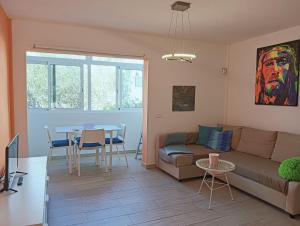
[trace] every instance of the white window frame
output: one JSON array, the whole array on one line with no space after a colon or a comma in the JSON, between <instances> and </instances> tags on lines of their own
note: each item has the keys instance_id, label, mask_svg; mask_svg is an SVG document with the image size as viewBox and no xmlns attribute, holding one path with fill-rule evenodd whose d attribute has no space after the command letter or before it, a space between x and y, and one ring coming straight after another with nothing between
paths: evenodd
<instances>
[{"instance_id":1,"label":"white window frame","mask_svg":"<svg viewBox=\"0 0 300 226\"><path fill-rule=\"evenodd\" d=\"M92 56L86 56L86 59L76 59L58 58L35 56L27 56L26 58L27 64L48 64L48 108L28 108L28 110L42 110L40 111L48 110L55 111L60 112L58 111L87 112L108 112L131 111L141 111L143 107L139 108L121 108L121 80L120 78L121 74L121 70L140 70L144 76L144 65L142 64L127 63L119 62L111 62L95 60L92 59ZM81 93L80 100L81 98L80 108L52 108L51 104L52 102L52 93L51 93L53 89L52 84L52 74L50 65L76 66L80 67L81 81ZM116 90L116 109L112 110L92 110L91 101L91 65L116 66L116 83L117 81ZM88 91L88 97L87 110L84 109L85 105L84 100L84 65L87 65Z\"/></svg>"},{"instance_id":2,"label":"white window frame","mask_svg":"<svg viewBox=\"0 0 300 226\"><path fill-rule=\"evenodd\" d=\"M50 101L48 105L50 105L50 107L51 110L62 110L66 111L73 110L83 110L84 108L84 102L83 83L83 64L75 64L67 62L53 64L52 61L50 64L48 61L48 68L50 72L49 77L50 75L49 83L50 81L50 88L49 99ZM57 66L55 65L64 66L70 66L79 67L80 69L80 101L79 108L63 108L55 107L51 106L51 105L53 102L53 93L52 93L54 88L53 83L53 76L51 68L52 70L52 65Z\"/></svg>"},{"instance_id":3,"label":"white window frame","mask_svg":"<svg viewBox=\"0 0 300 226\"><path fill-rule=\"evenodd\" d=\"M30 60L30 62L27 58L26 65L29 64L36 64L47 65L48 67L48 103L46 108L40 108L32 107L27 109L29 109L39 111L48 111L50 108L50 104L49 100L50 96L49 94L50 90L49 84L50 86L49 73L49 65L47 61L41 61L33 59ZM27 91L28 93L27 86L27 81L26 84L26 102L27 100L27 94L28 96ZM26 82L27 80L27 75L26 77ZM27 74L27 69L26 72Z\"/></svg>"},{"instance_id":4,"label":"white window frame","mask_svg":"<svg viewBox=\"0 0 300 226\"><path fill-rule=\"evenodd\" d=\"M57 58L41 57L27 56L27 64L39 64L48 65L48 108L27 108L30 109L48 110L57 111L74 111L83 110L84 105L83 104L83 97L84 99L83 92L83 65L82 61L84 61L85 60L71 59ZM80 69L80 85L81 83L80 92L80 107L78 108L55 108L51 106L52 102L53 95L52 94L53 90L52 77L51 65L72 66L79 67Z\"/></svg>"}]
</instances>

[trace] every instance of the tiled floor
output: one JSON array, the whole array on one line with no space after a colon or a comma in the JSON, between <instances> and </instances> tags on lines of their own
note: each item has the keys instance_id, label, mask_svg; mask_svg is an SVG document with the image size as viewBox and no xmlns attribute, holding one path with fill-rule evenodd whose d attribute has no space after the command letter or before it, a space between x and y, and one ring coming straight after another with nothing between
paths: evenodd
<instances>
[{"instance_id":1,"label":"tiled floor","mask_svg":"<svg viewBox=\"0 0 300 226\"><path fill-rule=\"evenodd\" d=\"M81 171L81 177L67 174L67 166L64 159L50 161L48 172L50 178L49 189L50 201L48 215L48 222L50 226L71 225L112 225L116 226L131 225L159 225L163 226L190 225L201 225L205 226L224 225L233 226L237 225L254 226L270 225L275 226L300 225L300 217L292 219L284 212L274 207L233 188L235 201L231 201L227 189L220 189L214 193L212 210L207 209L209 193L205 192L200 195L196 193L200 185L200 179L190 180L183 182L179 182L157 169L147 170L140 166L140 161L134 159L132 154L129 158L129 168L126 168L124 159L115 157L113 163L113 171L105 174L103 169L94 166L94 158L90 157L82 158Z\"/></svg>"}]
</instances>

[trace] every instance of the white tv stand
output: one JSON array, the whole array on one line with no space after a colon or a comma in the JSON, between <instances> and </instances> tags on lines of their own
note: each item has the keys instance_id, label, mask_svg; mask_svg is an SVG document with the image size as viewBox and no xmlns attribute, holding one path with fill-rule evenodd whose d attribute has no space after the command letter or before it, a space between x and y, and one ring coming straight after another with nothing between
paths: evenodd
<instances>
[{"instance_id":1,"label":"white tv stand","mask_svg":"<svg viewBox=\"0 0 300 226\"><path fill-rule=\"evenodd\" d=\"M49 199L47 192L48 181L47 170L47 157L31 157L29 158L20 158L18 171L29 173L24 176L23 183L21 186L17 186L17 178L15 178L12 188L19 191L15 193L11 191L0 193L0 224L7 226L34 225L47 225L47 203Z\"/></svg>"}]
</instances>

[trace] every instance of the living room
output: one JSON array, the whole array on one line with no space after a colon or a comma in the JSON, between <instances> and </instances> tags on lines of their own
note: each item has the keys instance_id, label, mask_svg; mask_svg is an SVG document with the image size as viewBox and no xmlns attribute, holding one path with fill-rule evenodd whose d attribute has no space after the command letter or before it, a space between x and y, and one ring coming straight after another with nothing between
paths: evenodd
<instances>
[{"instance_id":1,"label":"living room","mask_svg":"<svg viewBox=\"0 0 300 226\"><path fill-rule=\"evenodd\" d=\"M81 174L79 178L76 167L70 175L65 157L57 156L47 162L49 203L48 208L48 225L228 225L299 225L299 206L292 207L290 212L265 199L231 183L233 202L225 188L213 192L212 209L208 209L210 194L206 187L201 195L197 193L202 181L203 174L191 179L176 180L167 168L161 170L157 159L159 155L157 151L158 137L163 134L197 132L199 125L213 127L220 125L232 125L268 131L279 131L300 135L300 126L298 100L298 79L295 83L297 98L290 103L285 102L278 104L262 103L256 99L257 80L257 63L259 59L259 50L268 51L269 46L290 44L296 51L297 80L299 75L300 21L298 14L300 3L294 0L242 1L235 0L225 1L187 1L191 4L189 9L191 34L188 33L189 28L181 29L181 16L178 20L178 31L186 30L183 36L178 35L177 39L184 38L184 48L197 56L191 63L178 60L167 61L161 57L170 52L169 42L176 37L168 31L173 19L171 5L176 1L90 1L40 1L0 0L1 10L0 30L1 72L1 103L0 162L1 172L5 167L5 148L16 134L19 134L19 158L30 157L29 143L39 138L40 132L35 136L30 131L28 118L26 69L27 65L26 55L27 51L63 54L74 54L92 56L108 56L116 58L130 58L143 60L143 108L142 113L143 123L143 133L141 160L136 160L133 148L126 146L128 154L128 169L123 158L113 153L111 169L107 172L101 163L99 167L94 166L94 156L81 156ZM174 109L174 87L191 87L193 101L188 99L190 110ZM134 137L137 147L141 129L128 126L128 130L136 131L128 136ZM43 133L45 152L48 152L46 133ZM299 201L300 189L296 188L294 199ZM29 174L24 176L24 187L28 185ZM7 219L1 208L0 221ZM120 122L109 119L107 123L116 124ZM300 147L294 152L300 157ZM70 126L66 123L58 126Z\"/></svg>"}]
</instances>

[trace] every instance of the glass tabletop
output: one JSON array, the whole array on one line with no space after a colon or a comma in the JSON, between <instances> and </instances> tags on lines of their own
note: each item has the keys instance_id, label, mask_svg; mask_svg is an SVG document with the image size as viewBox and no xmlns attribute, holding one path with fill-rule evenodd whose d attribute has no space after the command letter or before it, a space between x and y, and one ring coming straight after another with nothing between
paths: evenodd
<instances>
[{"instance_id":1,"label":"glass tabletop","mask_svg":"<svg viewBox=\"0 0 300 226\"><path fill-rule=\"evenodd\" d=\"M200 159L196 161L196 165L200 168L209 172L213 172L220 173L229 172L235 170L236 167L234 163L224 160L219 160L218 165L213 167L209 165L209 159L207 158L203 159Z\"/></svg>"}]
</instances>

